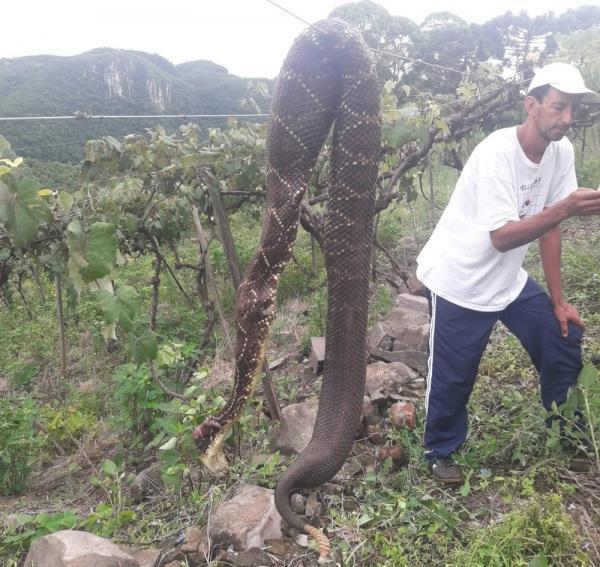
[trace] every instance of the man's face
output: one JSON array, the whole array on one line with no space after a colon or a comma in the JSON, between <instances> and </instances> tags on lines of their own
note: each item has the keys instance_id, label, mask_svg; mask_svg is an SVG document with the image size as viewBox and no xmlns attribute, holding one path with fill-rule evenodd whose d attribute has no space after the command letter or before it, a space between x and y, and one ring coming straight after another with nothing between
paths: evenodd
<instances>
[{"instance_id":1,"label":"man's face","mask_svg":"<svg viewBox=\"0 0 600 567\"><path fill-rule=\"evenodd\" d=\"M532 97L528 110L529 116L535 125L540 135L548 142L560 140L568 131L573 122L576 111L582 95L576 95L564 93L551 87L541 103Z\"/></svg>"}]
</instances>

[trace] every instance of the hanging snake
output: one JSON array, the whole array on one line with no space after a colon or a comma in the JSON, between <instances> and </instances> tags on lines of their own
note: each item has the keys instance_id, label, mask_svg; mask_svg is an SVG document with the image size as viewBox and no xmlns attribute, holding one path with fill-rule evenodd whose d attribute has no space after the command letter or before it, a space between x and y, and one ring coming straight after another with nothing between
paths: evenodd
<instances>
[{"instance_id":1,"label":"hanging snake","mask_svg":"<svg viewBox=\"0 0 600 567\"><path fill-rule=\"evenodd\" d=\"M275 503L280 514L290 525L317 538L322 558L329 554L327 537L296 515L290 507L290 494L300 489L317 487L331 479L345 461L359 427L366 371L366 339L368 308L368 289L374 209L374 192L380 148L379 90L372 56L361 35L341 20L330 18L311 26L296 39L285 60L278 79L272 104L267 140L266 188L267 204L259 247L238 290L235 311L236 324L235 383L232 395L221 412L196 428L193 435L205 465L216 474L227 467L222 448L224 432L239 416L261 372L265 346L274 316L277 281L289 260L298 228L301 204L320 150L334 124L330 155L331 172L323 235L323 242L328 284L328 299L325 364L317 417L311 441L279 481L275 490Z\"/></svg>"}]
</instances>

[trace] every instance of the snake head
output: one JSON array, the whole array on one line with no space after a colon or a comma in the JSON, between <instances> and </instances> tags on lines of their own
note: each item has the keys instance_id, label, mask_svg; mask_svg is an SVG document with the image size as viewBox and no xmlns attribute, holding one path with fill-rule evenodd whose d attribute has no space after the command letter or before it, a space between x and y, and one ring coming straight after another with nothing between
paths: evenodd
<instances>
[{"instance_id":1,"label":"snake head","mask_svg":"<svg viewBox=\"0 0 600 567\"><path fill-rule=\"evenodd\" d=\"M212 476L222 476L228 471L228 464L223 449L223 437L224 437L222 425L215 418L209 418L193 431L192 436L198 449L201 454L200 458Z\"/></svg>"},{"instance_id":2,"label":"snake head","mask_svg":"<svg viewBox=\"0 0 600 567\"><path fill-rule=\"evenodd\" d=\"M201 453L205 453L213 442L216 436L222 430L221 424L215 419L211 417L207 419L193 431L192 436L196 444L197 448Z\"/></svg>"}]
</instances>

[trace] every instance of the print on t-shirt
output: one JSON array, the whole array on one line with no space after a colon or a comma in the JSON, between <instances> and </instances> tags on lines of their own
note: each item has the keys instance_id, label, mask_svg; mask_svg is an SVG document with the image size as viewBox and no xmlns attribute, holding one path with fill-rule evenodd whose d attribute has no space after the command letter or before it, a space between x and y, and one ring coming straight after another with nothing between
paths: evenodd
<instances>
[{"instance_id":1,"label":"print on t-shirt","mask_svg":"<svg viewBox=\"0 0 600 567\"><path fill-rule=\"evenodd\" d=\"M541 186L542 177L535 177L531 182L520 185L519 190L519 219L536 213L539 206L539 199L543 196L538 193Z\"/></svg>"}]
</instances>

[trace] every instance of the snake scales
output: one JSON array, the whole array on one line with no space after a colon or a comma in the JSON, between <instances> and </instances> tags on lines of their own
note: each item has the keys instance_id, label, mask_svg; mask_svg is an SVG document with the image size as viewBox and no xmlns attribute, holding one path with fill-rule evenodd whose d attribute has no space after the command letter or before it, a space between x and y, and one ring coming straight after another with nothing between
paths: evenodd
<instances>
[{"instance_id":1,"label":"snake scales","mask_svg":"<svg viewBox=\"0 0 600 567\"><path fill-rule=\"evenodd\" d=\"M366 369L366 337L368 306L368 288L374 208L374 187L380 148L379 91L372 56L360 34L339 19L326 19L307 29L296 39L282 67L273 100L267 142L267 205L259 247L238 290L235 315L237 327L235 385L232 395L220 414L207 420L193 432L206 466L216 471L226 466L221 448L224 431L239 415L261 371L265 345L274 315L277 280L289 261L299 222L300 207L319 152L334 124L331 155L331 176L323 236L323 244L328 278L327 345L323 380L317 417L311 442L281 478L275 490L275 503L282 517L295 528L305 531L311 530L291 509L290 496L294 490L319 486L330 479L341 467L352 445L360 420Z\"/></svg>"}]
</instances>

